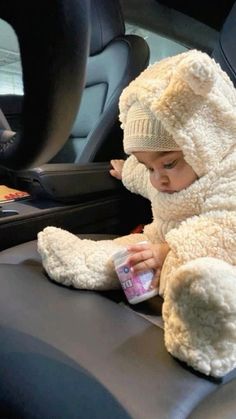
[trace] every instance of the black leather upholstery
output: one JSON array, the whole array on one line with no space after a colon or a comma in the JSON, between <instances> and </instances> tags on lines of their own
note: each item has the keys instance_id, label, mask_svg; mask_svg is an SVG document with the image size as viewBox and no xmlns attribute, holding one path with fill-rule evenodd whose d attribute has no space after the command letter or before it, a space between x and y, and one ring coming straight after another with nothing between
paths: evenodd
<instances>
[{"instance_id":1,"label":"black leather upholstery","mask_svg":"<svg viewBox=\"0 0 236 419\"><path fill-rule=\"evenodd\" d=\"M125 306L117 304L98 293L72 290L50 282L39 268L27 266L2 265L0 271L0 317L1 321L0 370L0 411L6 410L10 418L48 418L55 417L88 419L88 417L108 419L112 418L110 409L113 404L115 417L124 418L153 418L184 419L202 399L217 388L217 384L186 369L171 357L164 348L163 331L142 318ZM61 412L58 417L58 402Z\"/></svg>"},{"instance_id":2,"label":"black leather upholstery","mask_svg":"<svg viewBox=\"0 0 236 419\"><path fill-rule=\"evenodd\" d=\"M110 419L111 409L114 409L114 418L171 418L186 419L195 407L206 397L222 387L221 380L211 380L187 368L168 355L164 346L163 331L141 317L127 306L112 301L106 293L72 290L51 282L43 272L34 241L0 252L0 285L1 289L0 298L1 339L0 352L0 410L18 419L19 411L24 418L39 417L67 417L67 410L72 417L84 419L90 417ZM104 235L94 236L82 236L104 240ZM227 382L236 374L231 374L223 380ZM51 395L49 407L45 407L48 402L48 391ZM32 415L37 405L38 416ZM32 392L32 388L41 389L37 392ZM65 388L62 395L63 377ZM60 399L60 412L58 408L58 399Z\"/></svg>"},{"instance_id":3,"label":"black leather upholstery","mask_svg":"<svg viewBox=\"0 0 236 419\"><path fill-rule=\"evenodd\" d=\"M219 388L213 393L206 397L203 402L198 405L194 410L188 419L223 419L221 418L228 419L235 419L236 415L235 401L236 399L236 386L234 380L224 385L222 388Z\"/></svg>"},{"instance_id":4,"label":"black leather upholstery","mask_svg":"<svg viewBox=\"0 0 236 419\"><path fill-rule=\"evenodd\" d=\"M0 16L11 24L18 37L21 54L24 88L24 100L22 118L22 132L17 133L15 137L6 142L0 144L0 164L16 169L43 164L53 157L64 144L67 139L79 105L80 93L83 86L88 47L89 11L89 2L81 0L56 0L52 2L45 0L34 2L23 0L19 2L12 0L2 0L0 4Z\"/></svg>"},{"instance_id":5,"label":"black leather upholstery","mask_svg":"<svg viewBox=\"0 0 236 419\"><path fill-rule=\"evenodd\" d=\"M93 56L100 53L111 42L115 39L124 36L125 30L124 22L122 13L119 1L115 1L111 2L102 0L98 1L94 0L91 0L91 7L90 11L91 27L90 52L89 56Z\"/></svg>"},{"instance_id":6,"label":"black leather upholstery","mask_svg":"<svg viewBox=\"0 0 236 419\"><path fill-rule=\"evenodd\" d=\"M87 66L86 84L82 98L80 109L72 129L71 135L63 149L51 161L55 163L69 163L73 162L86 163L92 161L104 161L108 160L122 150L122 135L118 128L118 101L123 88L147 66L149 61L149 49L145 40L139 36L131 35L126 35L119 0L91 0L91 17L92 27L90 51Z\"/></svg>"}]
</instances>

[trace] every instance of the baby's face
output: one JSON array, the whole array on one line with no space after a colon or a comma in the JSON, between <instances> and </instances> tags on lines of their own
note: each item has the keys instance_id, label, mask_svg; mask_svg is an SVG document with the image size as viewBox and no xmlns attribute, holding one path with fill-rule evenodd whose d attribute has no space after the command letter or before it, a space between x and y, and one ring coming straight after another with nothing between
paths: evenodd
<instances>
[{"instance_id":1,"label":"baby's face","mask_svg":"<svg viewBox=\"0 0 236 419\"><path fill-rule=\"evenodd\" d=\"M150 180L154 188L161 192L170 194L176 192L180 191L186 188L191 185L194 181L198 179L196 174L191 167L185 162L182 151L160 152L140 152L133 152L138 161L146 166L150 173Z\"/></svg>"}]
</instances>

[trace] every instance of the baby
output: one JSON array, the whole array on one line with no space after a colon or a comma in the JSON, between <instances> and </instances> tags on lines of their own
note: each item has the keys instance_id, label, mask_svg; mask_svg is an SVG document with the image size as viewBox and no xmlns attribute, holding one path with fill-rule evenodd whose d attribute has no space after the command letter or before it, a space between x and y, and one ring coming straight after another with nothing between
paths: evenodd
<instances>
[{"instance_id":1,"label":"baby","mask_svg":"<svg viewBox=\"0 0 236 419\"><path fill-rule=\"evenodd\" d=\"M182 152L177 150L177 145L169 138L168 148L170 148L171 140L173 143L173 151L134 151L128 150L136 157L137 161L145 166L148 170L151 184L156 190L163 193L172 194L185 189L198 179L197 175L188 163L184 160L184 156ZM159 282L159 278L162 266L167 255L170 249L167 242L160 243L156 243L147 242L147 243L127 246L131 254L127 261L132 268L134 272L144 271L152 268L156 274L151 287L157 287ZM111 160L112 168L109 173L116 178L122 180L122 171L125 160ZM155 135L160 135L159 131L161 131L161 137L168 135L161 126L159 121L159 126L155 125ZM162 150L164 150L164 144L162 144Z\"/></svg>"},{"instance_id":2,"label":"baby","mask_svg":"<svg viewBox=\"0 0 236 419\"><path fill-rule=\"evenodd\" d=\"M124 132L124 150L129 156L126 161L112 160L111 175L120 179L131 192L141 194L152 202L153 222L145 227L143 234L133 234L113 240L94 241L81 239L66 231L53 227L48 227L38 234L38 247L44 267L51 278L58 282L78 288L97 289L111 289L119 286L112 261L112 254L124 246L134 253L129 258L130 265L137 271L152 267L156 272L153 287L159 285L159 292L164 297L163 312L166 349L173 355L199 371L215 376L222 376L236 367L236 127L236 92L231 81L215 61L200 51L192 50L158 62L149 67L124 90L120 99L120 118ZM150 243L140 245L136 244L144 239Z\"/></svg>"}]
</instances>

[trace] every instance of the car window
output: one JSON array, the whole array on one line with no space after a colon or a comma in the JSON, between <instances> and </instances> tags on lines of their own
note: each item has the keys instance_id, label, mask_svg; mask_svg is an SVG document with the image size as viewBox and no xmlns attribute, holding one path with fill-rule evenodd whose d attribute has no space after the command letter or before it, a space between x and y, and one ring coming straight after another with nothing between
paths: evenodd
<instances>
[{"instance_id":1,"label":"car window","mask_svg":"<svg viewBox=\"0 0 236 419\"><path fill-rule=\"evenodd\" d=\"M0 81L1 79L0 87L0 95L13 94L22 95L23 91L22 72L18 41L15 33L12 27L7 23L4 20L0 19L0 31L1 35L0 40Z\"/></svg>"},{"instance_id":2,"label":"car window","mask_svg":"<svg viewBox=\"0 0 236 419\"><path fill-rule=\"evenodd\" d=\"M154 63L154 62L169 56L172 56L182 52L187 51L187 48L179 43L159 35L151 31L132 24L126 23L126 34L133 34L138 35L144 38L148 44L150 49L150 64Z\"/></svg>"}]
</instances>

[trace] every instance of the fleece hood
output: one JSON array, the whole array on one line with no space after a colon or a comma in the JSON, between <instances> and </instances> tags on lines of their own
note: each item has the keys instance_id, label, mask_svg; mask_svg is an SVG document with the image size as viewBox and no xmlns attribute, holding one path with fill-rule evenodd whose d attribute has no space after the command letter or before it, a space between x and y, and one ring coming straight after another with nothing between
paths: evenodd
<instances>
[{"instance_id":1,"label":"fleece hood","mask_svg":"<svg viewBox=\"0 0 236 419\"><path fill-rule=\"evenodd\" d=\"M186 161L200 177L204 175L221 163L223 159L234 151L236 147L236 90L228 76L213 59L206 54L197 50L190 51L160 61L150 66L125 88L119 101L121 126L125 131L129 112L137 105L147 109L150 113L160 121L164 128L173 138L176 143L183 152ZM131 142L124 136L124 149L127 153L132 146ZM132 140L135 149L135 135Z\"/></svg>"}]
</instances>

